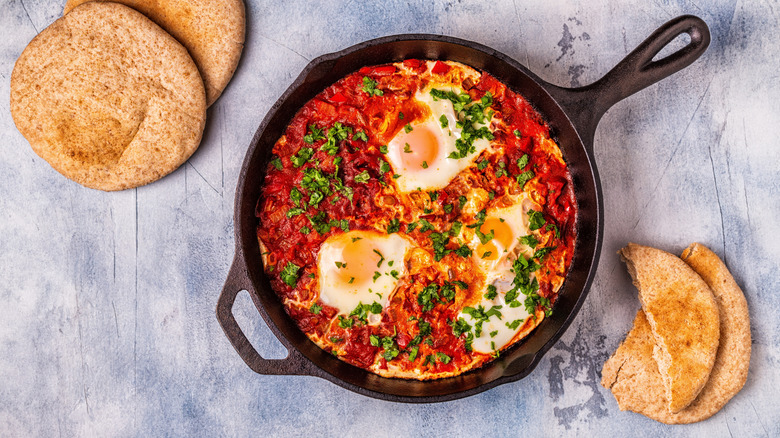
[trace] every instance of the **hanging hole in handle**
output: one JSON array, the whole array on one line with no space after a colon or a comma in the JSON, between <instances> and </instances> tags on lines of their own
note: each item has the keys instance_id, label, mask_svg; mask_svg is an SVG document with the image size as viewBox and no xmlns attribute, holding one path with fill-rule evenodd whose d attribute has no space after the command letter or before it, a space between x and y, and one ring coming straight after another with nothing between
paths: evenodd
<instances>
[{"instance_id":1,"label":"hanging hole in handle","mask_svg":"<svg viewBox=\"0 0 780 438\"><path fill-rule=\"evenodd\" d=\"M260 355L263 359L284 359L288 357L288 352L286 349L266 325L264 320L259 315L247 290L241 290L237 295L232 310L235 320L250 343Z\"/></svg>"},{"instance_id":2,"label":"hanging hole in handle","mask_svg":"<svg viewBox=\"0 0 780 438\"><path fill-rule=\"evenodd\" d=\"M679 51L691 43L691 36L687 33L682 33L675 38L653 57L652 62L656 62L661 60Z\"/></svg>"}]
</instances>

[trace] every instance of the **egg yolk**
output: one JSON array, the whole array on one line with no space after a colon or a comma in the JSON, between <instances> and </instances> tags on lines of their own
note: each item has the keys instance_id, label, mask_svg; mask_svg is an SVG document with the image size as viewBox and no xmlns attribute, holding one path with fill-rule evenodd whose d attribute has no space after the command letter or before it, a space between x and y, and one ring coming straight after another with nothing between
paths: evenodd
<instances>
[{"instance_id":1,"label":"egg yolk","mask_svg":"<svg viewBox=\"0 0 780 438\"><path fill-rule=\"evenodd\" d=\"M352 242L347 242L342 249L341 258L344 264L342 267L335 266L336 272L339 279L345 284L360 285L372 279L378 263L380 259L380 255L373 251L373 247L369 241L365 239L359 239Z\"/></svg>"},{"instance_id":2,"label":"egg yolk","mask_svg":"<svg viewBox=\"0 0 780 438\"><path fill-rule=\"evenodd\" d=\"M483 234L489 234L492 230L493 234L493 239L484 244L477 245L477 256L487 260L493 260L498 259L505 250L510 247L513 239L513 234L511 229L506 222L502 222L499 218L492 217L486 219L480 229Z\"/></svg>"},{"instance_id":3,"label":"egg yolk","mask_svg":"<svg viewBox=\"0 0 780 438\"><path fill-rule=\"evenodd\" d=\"M436 134L427 125L416 125L410 132L401 134L398 139L400 145L402 145L401 160L405 168L416 169L428 167L432 165L439 153L440 145Z\"/></svg>"}]
</instances>

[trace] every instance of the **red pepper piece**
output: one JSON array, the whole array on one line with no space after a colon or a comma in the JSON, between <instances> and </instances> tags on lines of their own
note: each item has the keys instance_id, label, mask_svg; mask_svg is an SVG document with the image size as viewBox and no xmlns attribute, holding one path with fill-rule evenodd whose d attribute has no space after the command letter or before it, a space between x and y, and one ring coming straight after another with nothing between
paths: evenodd
<instances>
[{"instance_id":1,"label":"red pepper piece","mask_svg":"<svg viewBox=\"0 0 780 438\"><path fill-rule=\"evenodd\" d=\"M347 97L343 94L341 92L337 92L330 98L331 102L338 103L343 103L347 101Z\"/></svg>"},{"instance_id":2,"label":"red pepper piece","mask_svg":"<svg viewBox=\"0 0 780 438\"><path fill-rule=\"evenodd\" d=\"M443 62L439 61L437 61L434 65L432 69L432 73L441 75L446 73L450 70L450 66Z\"/></svg>"},{"instance_id":3,"label":"red pepper piece","mask_svg":"<svg viewBox=\"0 0 780 438\"><path fill-rule=\"evenodd\" d=\"M404 66L411 69L415 69L420 67L422 63L420 60L416 59L408 59L403 61Z\"/></svg>"}]
</instances>

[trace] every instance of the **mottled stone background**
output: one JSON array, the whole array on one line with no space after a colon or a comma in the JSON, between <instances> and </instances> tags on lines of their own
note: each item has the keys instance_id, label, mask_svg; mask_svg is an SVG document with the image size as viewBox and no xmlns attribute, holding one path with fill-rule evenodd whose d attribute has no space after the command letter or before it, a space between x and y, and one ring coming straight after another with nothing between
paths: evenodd
<instances>
[{"instance_id":1,"label":"mottled stone background","mask_svg":"<svg viewBox=\"0 0 780 438\"><path fill-rule=\"evenodd\" d=\"M86 189L62 177L36 156L14 126L8 109L9 83L14 61L34 35L59 17L64 0L4 0L0 1L0 253L0 436L97 436L224 435L468 436L547 435L780 436L780 337L779 333L780 191L780 61L780 5L775 1L709 1L639 0L619 2L569 1L248 1L247 45L236 75L223 95L211 109L202 146L188 163L163 180L134 190L112 194ZM220 330L213 311L233 254L233 197L241 163L253 133L268 109L312 58L379 36L410 32L451 35L488 45L520 61L547 81L570 87L597 80L664 21L687 12L701 16L712 28L712 44L704 56L689 68L617 104L604 116L595 138L596 157L605 191L605 240L595 285L574 324L529 377L462 400L430 405L395 404L363 397L319 378L259 376L245 366ZM678 253L693 240L705 243L723 257L747 295L752 318L753 352L749 380L741 393L711 420L688 426L669 427L618 409L613 396L599 385L601 364L624 336L639 305L625 269L614 252L629 241L651 244ZM241 295L234 312L264 356L282 358L286 352L260 320L247 295Z\"/></svg>"}]
</instances>

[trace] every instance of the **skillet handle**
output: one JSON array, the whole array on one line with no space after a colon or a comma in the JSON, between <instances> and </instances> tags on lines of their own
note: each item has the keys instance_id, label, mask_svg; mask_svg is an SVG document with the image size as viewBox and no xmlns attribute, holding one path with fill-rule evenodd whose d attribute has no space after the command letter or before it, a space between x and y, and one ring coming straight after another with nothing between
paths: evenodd
<instances>
[{"instance_id":1,"label":"skillet handle","mask_svg":"<svg viewBox=\"0 0 780 438\"><path fill-rule=\"evenodd\" d=\"M219 323L231 343L245 363L255 372L266 375L315 375L311 369L310 362L296 349L284 343L289 355L284 359L264 359L253 347L239 326L232 312L233 306L238 293L244 290L251 290L251 285L241 251L237 249L235 257L222 291L218 300L216 315Z\"/></svg>"},{"instance_id":2,"label":"skillet handle","mask_svg":"<svg viewBox=\"0 0 780 438\"><path fill-rule=\"evenodd\" d=\"M689 66L705 52L710 42L710 33L707 24L700 18L690 15L684 15L671 20L660 27L605 75L597 81L584 87L571 89L553 86L548 90L564 108L587 145L592 145L592 140L597 124L605 112L617 102ZM687 45L675 52L657 61L652 59L681 34L688 34L691 40Z\"/></svg>"}]
</instances>

